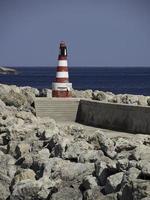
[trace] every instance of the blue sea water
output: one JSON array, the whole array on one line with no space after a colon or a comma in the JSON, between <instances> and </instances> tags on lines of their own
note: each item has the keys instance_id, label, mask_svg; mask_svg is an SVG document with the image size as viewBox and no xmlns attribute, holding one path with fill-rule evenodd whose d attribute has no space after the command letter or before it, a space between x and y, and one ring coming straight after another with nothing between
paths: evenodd
<instances>
[{"instance_id":1,"label":"blue sea water","mask_svg":"<svg viewBox=\"0 0 150 200\"><path fill-rule=\"evenodd\" d=\"M116 93L124 93L137 94L150 95L150 67L69 67L70 80L73 84L74 89L90 89L97 90L95 89L106 91L110 91ZM14 84L20 86L30 86L38 88L51 88L51 82L55 80L56 67L17 67L18 75L0 75L0 83L10 84Z\"/></svg>"}]
</instances>

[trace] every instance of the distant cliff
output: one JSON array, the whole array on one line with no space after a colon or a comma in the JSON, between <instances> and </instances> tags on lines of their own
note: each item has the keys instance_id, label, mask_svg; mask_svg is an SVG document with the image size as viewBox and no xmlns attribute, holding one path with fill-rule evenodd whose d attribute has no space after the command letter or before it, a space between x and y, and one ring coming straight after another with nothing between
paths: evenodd
<instances>
[{"instance_id":1,"label":"distant cliff","mask_svg":"<svg viewBox=\"0 0 150 200\"><path fill-rule=\"evenodd\" d=\"M0 67L0 74L17 74L17 71L15 69L6 67Z\"/></svg>"}]
</instances>

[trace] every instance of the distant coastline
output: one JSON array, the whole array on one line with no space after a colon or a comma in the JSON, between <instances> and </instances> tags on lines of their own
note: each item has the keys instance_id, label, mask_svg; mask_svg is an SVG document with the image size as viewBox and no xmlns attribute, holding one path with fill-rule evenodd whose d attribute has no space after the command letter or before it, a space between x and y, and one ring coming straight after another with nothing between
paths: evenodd
<instances>
[{"instance_id":1,"label":"distant coastline","mask_svg":"<svg viewBox=\"0 0 150 200\"><path fill-rule=\"evenodd\" d=\"M3 75L8 74L18 74L17 70L13 69L14 68L4 67L0 67L0 74L5 74Z\"/></svg>"}]
</instances>

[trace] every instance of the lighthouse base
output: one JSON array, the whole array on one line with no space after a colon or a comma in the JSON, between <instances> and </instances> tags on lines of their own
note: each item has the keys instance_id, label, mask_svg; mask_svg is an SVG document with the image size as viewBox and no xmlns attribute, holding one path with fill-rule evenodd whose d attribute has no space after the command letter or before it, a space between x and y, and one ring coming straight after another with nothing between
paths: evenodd
<instances>
[{"instance_id":1,"label":"lighthouse base","mask_svg":"<svg viewBox=\"0 0 150 200\"><path fill-rule=\"evenodd\" d=\"M52 97L59 97L63 98L61 97L65 98L68 97L72 97L72 83L61 83L53 82L52 85Z\"/></svg>"}]
</instances>

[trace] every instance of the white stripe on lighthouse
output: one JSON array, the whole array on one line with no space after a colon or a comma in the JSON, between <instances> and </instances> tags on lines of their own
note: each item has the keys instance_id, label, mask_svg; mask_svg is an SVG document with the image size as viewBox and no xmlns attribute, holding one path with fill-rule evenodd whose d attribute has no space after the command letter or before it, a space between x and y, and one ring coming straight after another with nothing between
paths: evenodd
<instances>
[{"instance_id":1,"label":"white stripe on lighthouse","mask_svg":"<svg viewBox=\"0 0 150 200\"><path fill-rule=\"evenodd\" d=\"M67 60L59 60L58 62L58 66L66 67L68 65Z\"/></svg>"},{"instance_id":2,"label":"white stripe on lighthouse","mask_svg":"<svg viewBox=\"0 0 150 200\"><path fill-rule=\"evenodd\" d=\"M56 78L68 78L69 77L68 72L57 72L56 74Z\"/></svg>"}]
</instances>

